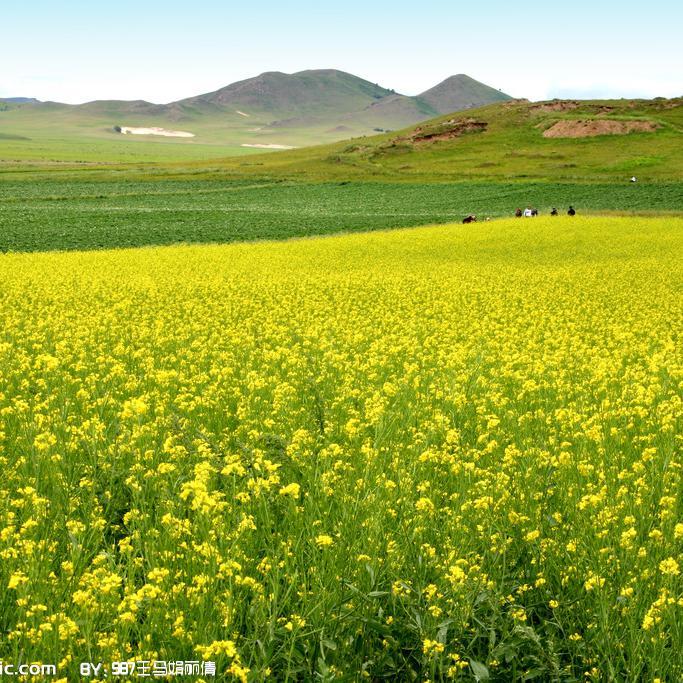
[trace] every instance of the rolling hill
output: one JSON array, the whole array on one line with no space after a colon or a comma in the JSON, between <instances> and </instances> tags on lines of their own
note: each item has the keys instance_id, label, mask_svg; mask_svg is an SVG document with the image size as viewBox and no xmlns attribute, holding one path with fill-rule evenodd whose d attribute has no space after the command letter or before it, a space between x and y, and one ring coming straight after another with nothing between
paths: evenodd
<instances>
[{"instance_id":1,"label":"rolling hill","mask_svg":"<svg viewBox=\"0 0 683 683\"><path fill-rule=\"evenodd\" d=\"M334 118L342 114L362 109L373 102L391 95L391 91L345 72L330 69L305 71L289 75L281 72L267 72L255 77L229 85L214 92L179 101L175 105L200 107L210 105L229 111L240 110L243 114L249 112L248 116L265 115L274 121L303 116L309 117L324 116Z\"/></svg>"},{"instance_id":2,"label":"rolling hill","mask_svg":"<svg viewBox=\"0 0 683 683\"><path fill-rule=\"evenodd\" d=\"M448 79L419 96L405 96L348 73L332 69L322 69L295 73L267 72L208 93L165 104L156 104L141 100L132 101L102 100L73 105L20 98L0 101L0 133L4 142L0 147L0 160L103 161L125 162L134 160L151 161L189 160L231 155L244 155L263 148L301 147L405 127L441 114L510 98L498 91L461 74ZM134 128L180 130L192 135L181 139L148 135L117 135L114 126Z\"/></svg>"},{"instance_id":3,"label":"rolling hill","mask_svg":"<svg viewBox=\"0 0 683 683\"><path fill-rule=\"evenodd\" d=\"M401 130L368 137L360 137L332 144L243 159L226 159L218 165L209 161L201 166L230 174L314 180L345 179L353 180L384 179L414 181L450 181L491 179L589 181L623 181L634 174L643 181L683 181L683 98L658 100L556 100L545 102L514 100L435 118Z\"/></svg>"},{"instance_id":4,"label":"rolling hill","mask_svg":"<svg viewBox=\"0 0 683 683\"><path fill-rule=\"evenodd\" d=\"M509 96L489 86L479 82L464 74L459 74L448 78L432 88L424 92L418 96L420 100L430 106L437 112L443 114L484 106L488 104L510 100Z\"/></svg>"},{"instance_id":5,"label":"rolling hill","mask_svg":"<svg viewBox=\"0 0 683 683\"><path fill-rule=\"evenodd\" d=\"M0 102L1 101L12 104L35 104L39 103L39 100L35 98L23 97L9 97L7 98L0 98Z\"/></svg>"}]
</instances>

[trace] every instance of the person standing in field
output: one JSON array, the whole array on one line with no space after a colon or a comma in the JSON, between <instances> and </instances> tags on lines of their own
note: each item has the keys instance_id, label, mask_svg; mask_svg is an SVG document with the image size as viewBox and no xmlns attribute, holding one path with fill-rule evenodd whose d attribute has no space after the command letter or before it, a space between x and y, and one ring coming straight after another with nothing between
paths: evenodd
<instances>
[{"instance_id":1,"label":"person standing in field","mask_svg":"<svg viewBox=\"0 0 683 683\"><path fill-rule=\"evenodd\" d=\"M576 213L575 208L574 210L573 206L569 206L569 208L567 214L570 216L574 216Z\"/></svg>"},{"instance_id":2,"label":"person standing in field","mask_svg":"<svg viewBox=\"0 0 683 683\"><path fill-rule=\"evenodd\" d=\"M517 208L515 211L515 217L522 217L522 210L521 208Z\"/></svg>"},{"instance_id":3,"label":"person standing in field","mask_svg":"<svg viewBox=\"0 0 683 683\"><path fill-rule=\"evenodd\" d=\"M530 206L526 206L528 207L524 210L524 217L532 217L533 215L532 210Z\"/></svg>"},{"instance_id":4,"label":"person standing in field","mask_svg":"<svg viewBox=\"0 0 683 683\"><path fill-rule=\"evenodd\" d=\"M558 211L556 207L553 207L550 213L551 216L559 216Z\"/></svg>"}]
</instances>

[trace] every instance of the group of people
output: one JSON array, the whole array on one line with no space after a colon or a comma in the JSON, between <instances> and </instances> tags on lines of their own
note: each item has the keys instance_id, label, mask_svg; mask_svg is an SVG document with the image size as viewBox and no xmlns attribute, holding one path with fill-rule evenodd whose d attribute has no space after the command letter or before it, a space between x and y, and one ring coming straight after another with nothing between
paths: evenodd
<instances>
[{"instance_id":1,"label":"group of people","mask_svg":"<svg viewBox=\"0 0 683 683\"><path fill-rule=\"evenodd\" d=\"M520 208L517 208L515 212L515 217L534 217L539 215L538 210L528 205L524 211ZM569 206L567 211L567 215L572 216L576 215L576 211L573 206ZM550 213L551 216L558 216L559 212L557 208L553 207Z\"/></svg>"},{"instance_id":2,"label":"group of people","mask_svg":"<svg viewBox=\"0 0 683 683\"><path fill-rule=\"evenodd\" d=\"M515 217L534 217L540 215L537 209L527 205L526 209L517 208L515 211ZM463 218L461 223L466 224L477 222L476 215L470 214ZM567 215L572 216L576 215L576 211L573 206L568 206ZM558 216L559 212L557 208L553 207L550 213L551 216ZM485 220L491 220L488 216Z\"/></svg>"}]
</instances>

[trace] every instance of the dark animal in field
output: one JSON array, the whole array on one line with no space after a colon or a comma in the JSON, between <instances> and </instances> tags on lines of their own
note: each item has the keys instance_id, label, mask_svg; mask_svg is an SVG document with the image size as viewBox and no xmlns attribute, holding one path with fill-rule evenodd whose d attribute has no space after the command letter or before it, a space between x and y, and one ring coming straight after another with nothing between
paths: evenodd
<instances>
[{"instance_id":1,"label":"dark animal in field","mask_svg":"<svg viewBox=\"0 0 683 683\"><path fill-rule=\"evenodd\" d=\"M471 214L464 218L463 217L462 223L465 224L476 222L476 216L472 214Z\"/></svg>"},{"instance_id":2,"label":"dark animal in field","mask_svg":"<svg viewBox=\"0 0 683 683\"><path fill-rule=\"evenodd\" d=\"M570 206L567 213L570 216L574 216L576 213L575 209L571 206Z\"/></svg>"}]
</instances>

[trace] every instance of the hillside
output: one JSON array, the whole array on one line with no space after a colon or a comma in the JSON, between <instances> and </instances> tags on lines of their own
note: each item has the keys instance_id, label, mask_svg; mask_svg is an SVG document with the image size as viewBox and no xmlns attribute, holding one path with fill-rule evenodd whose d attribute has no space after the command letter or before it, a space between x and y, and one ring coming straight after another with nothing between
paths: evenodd
<instances>
[{"instance_id":1,"label":"hillside","mask_svg":"<svg viewBox=\"0 0 683 683\"><path fill-rule=\"evenodd\" d=\"M165 104L156 104L145 101L99 100L78 105L31 101L0 101L0 163L30 160L57 162L84 162L183 161L250 154L266 148L279 149L327 143L380 131L402 128L445 112L468 108L486 98L491 102L508 96L462 75L447 80L418 97L405 96L343 71L324 69L289 74L270 72L232 84L212 92ZM156 129L182 132L182 136L148 132ZM136 131L125 135L115 133L116 126Z\"/></svg>"},{"instance_id":2,"label":"hillside","mask_svg":"<svg viewBox=\"0 0 683 683\"><path fill-rule=\"evenodd\" d=\"M398 131L370 137L361 137L329 145L237 160L224 159L221 170L231 174L326 180L331 179L452 180L500 179L591 180L622 181L634 174L642 180L683 181L683 98L672 99L583 101L567 100L533 103L523 100L510 101L440 117Z\"/></svg>"},{"instance_id":3,"label":"hillside","mask_svg":"<svg viewBox=\"0 0 683 683\"><path fill-rule=\"evenodd\" d=\"M6 98L0 98L0 102L4 102L14 104L34 104L40 102L36 98L22 97L8 97Z\"/></svg>"},{"instance_id":4,"label":"hillside","mask_svg":"<svg viewBox=\"0 0 683 683\"><path fill-rule=\"evenodd\" d=\"M362 109L374 102L392 94L389 90L345 72L330 69L305 71L289 75L279 72L267 72L257 77L237 82L214 92L183 100L174 104L192 106L213 105L228 110L238 110L248 118L264 113L273 121L303 116L314 117L335 117Z\"/></svg>"},{"instance_id":5,"label":"hillside","mask_svg":"<svg viewBox=\"0 0 683 683\"><path fill-rule=\"evenodd\" d=\"M510 100L509 96L489 86L479 82L464 74L459 74L450 77L434 87L422 93L419 98L437 112L443 114L484 106L488 104Z\"/></svg>"}]
</instances>

